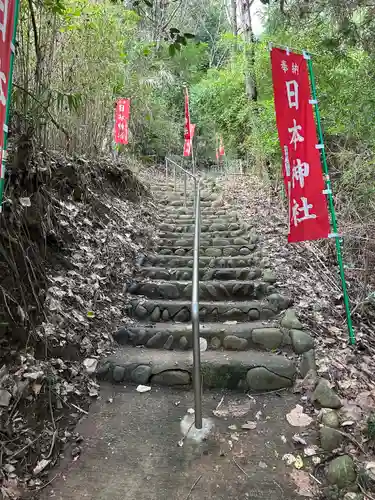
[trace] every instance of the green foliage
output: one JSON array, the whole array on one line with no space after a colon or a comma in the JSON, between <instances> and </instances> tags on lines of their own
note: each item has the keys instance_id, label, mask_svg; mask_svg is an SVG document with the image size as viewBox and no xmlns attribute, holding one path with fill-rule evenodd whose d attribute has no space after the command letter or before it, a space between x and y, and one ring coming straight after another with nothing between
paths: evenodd
<instances>
[{"instance_id":1,"label":"green foliage","mask_svg":"<svg viewBox=\"0 0 375 500\"><path fill-rule=\"evenodd\" d=\"M31 118L35 124L34 128L39 140L56 147L66 147L67 137L74 150L96 155L99 148L111 149L114 104L117 98L128 97L132 98L130 129L131 142L127 149L136 153L161 155L170 150L181 152L182 148L183 100L183 83L197 80L207 65L207 45L194 43L194 36L186 27L170 28L163 34L157 34L155 39L145 33L145 29L152 34L152 26L145 28L145 18L134 10L124 8L124 4L105 0L99 3L93 3L89 0L44 0L42 4L22 4L20 27L20 48L15 67L15 91L13 103L17 117L24 117L23 129L27 129ZM37 24L35 34L30 33L30 15L34 15Z\"/></svg>"},{"instance_id":2,"label":"green foliage","mask_svg":"<svg viewBox=\"0 0 375 500\"><path fill-rule=\"evenodd\" d=\"M320 108L329 158L341 196L363 209L374 202L375 129L372 125L375 106L375 44L373 40L375 21L372 10L357 0L346 2L279 0L265 1L267 12L265 31L259 41L233 36L222 0L189 0L185 2L164 2L153 0L129 2L106 0L94 3L88 0L44 0L40 3L22 3L19 53L16 62L15 79L17 85L15 107L19 115L27 117L34 116L40 137L48 137L56 143L55 125L46 132L42 125L52 115L65 131L74 137L74 147L95 154L100 147L110 148L114 101L120 97L131 97L130 145L125 149L136 153L159 156L182 152L183 132L183 91L185 84L190 88L192 121L197 124L197 145L201 161L214 160L217 134L223 136L227 157L244 158L275 174L280 171L280 153L275 122L268 42L309 50L312 54L317 83ZM258 99L250 101L246 94L245 78L250 69L256 83ZM37 37L30 35L30 4L37 11ZM57 137L65 145L65 138Z\"/></svg>"},{"instance_id":3,"label":"green foliage","mask_svg":"<svg viewBox=\"0 0 375 500\"><path fill-rule=\"evenodd\" d=\"M208 71L192 88L192 113L199 126L205 154L213 160L216 133L223 135L227 156L242 157L271 171L273 176L279 173L281 156L276 129L268 42L308 50L312 53L320 107L329 161L335 177L335 186L341 197L354 205L360 214L368 213L368 207L373 205L375 198L374 172L375 168L375 130L373 126L373 111L375 107L375 92L373 84L375 76L375 45L370 41L369 32L375 30L375 19L370 14L371 9L362 7L358 1L350 4L310 1L308 9L300 2L292 0L282 5L278 2L269 2L266 30L259 41L249 44L229 33L222 34L218 45L232 55L234 45L238 45L238 55L227 58L222 66ZM249 101L245 95L244 75L246 66L243 54L252 48L254 52L252 68L257 86L258 98L256 102Z\"/></svg>"}]
</instances>

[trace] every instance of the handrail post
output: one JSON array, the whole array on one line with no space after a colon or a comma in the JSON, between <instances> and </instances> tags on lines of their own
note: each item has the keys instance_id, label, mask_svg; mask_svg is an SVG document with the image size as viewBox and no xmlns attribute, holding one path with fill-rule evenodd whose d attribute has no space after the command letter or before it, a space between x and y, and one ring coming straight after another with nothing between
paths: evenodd
<instances>
[{"instance_id":1,"label":"handrail post","mask_svg":"<svg viewBox=\"0 0 375 500\"><path fill-rule=\"evenodd\" d=\"M166 156L165 161L165 177L166 185L168 185L168 159Z\"/></svg>"},{"instance_id":2,"label":"handrail post","mask_svg":"<svg viewBox=\"0 0 375 500\"><path fill-rule=\"evenodd\" d=\"M184 175L184 205L186 209L187 203L187 176L185 172Z\"/></svg>"},{"instance_id":3,"label":"handrail post","mask_svg":"<svg viewBox=\"0 0 375 500\"><path fill-rule=\"evenodd\" d=\"M174 190L176 193L176 181L177 169L176 165L174 165Z\"/></svg>"},{"instance_id":4,"label":"handrail post","mask_svg":"<svg viewBox=\"0 0 375 500\"><path fill-rule=\"evenodd\" d=\"M184 174L184 188L185 204L186 206L187 188L187 175L194 181L194 231L193 254L192 296L191 307L192 334L193 340L193 374L192 372L195 406L195 425L196 429L202 429L203 425L202 412L202 387L201 366L200 343L199 305L199 267L200 245L201 218L200 205L200 181L199 177L184 169L173 160L167 160L166 164L171 163L174 167L174 185L176 191L176 172L178 167Z\"/></svg>"},{"instance_id":5,"label":"handrail post","mask_svg":"<svg viewBox=\"0 0 375 500\"><path fill-rule=\"evenodd\" d=\"M199 263L200 241L200 180L195 178L194 180L195 194L195 222L193 256L192 296L192 307L191 311L192 325L193 349L193 382L195 405L195 427L198 429L202 429L202 396L201 373L200 346L199 317Z\"/></svg>"},{"instance_id":6,"label":"handrail post","mask_svg":"<svg viewBox=\"0 0 375 500\"><path fill-rule=\"evenodd\" d=\"M192 166L192 171L193 175L196 175L196 166L194 152L193 144L193 140L191 140L191 150Z\"/></svg>"}]
</instances>

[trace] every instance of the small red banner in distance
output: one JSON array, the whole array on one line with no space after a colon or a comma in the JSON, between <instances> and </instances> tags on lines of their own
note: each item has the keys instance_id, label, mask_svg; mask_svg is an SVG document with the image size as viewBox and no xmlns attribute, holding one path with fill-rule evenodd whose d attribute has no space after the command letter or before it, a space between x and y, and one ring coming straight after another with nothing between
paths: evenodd
<instances>
[{"instance_id":1,"label":"small red banner in distance","mask_svg":"<svg viewBox=\"0 0 375 500\"><path fill-rule=\"evenodd\" d=\"M196 125L190 123L190 139L185 139L184 144L184 148L183 155L184 157L188 157L191 155L192 145L192 140L194 136L195 132L195 129Z\"/></svg>"},{"instance_id":2,"label":"small red banner in distance","mask_svg":"<svg viewBox=\"0 0 375 500\"><path fill-rule=\"evenodd\" d=\"M220 156L224 156L225 155L225 151L223 141L221 137L220 139L219 154Z\"/></svg>"},{"instance_id":3,"label":"small red banner in distance","mask_svg":"<svg viewBox=\"0 0 375 500\"><path fill-rule=\"evenodd\" d=\"M188 93L186 90L185 97L185 116L184 135L184 139L186 140L190 140L191 138L191 126L190 122L189 103L189 98Z\"/></svg>"},{"instance_id":4,"label":"small red banner in distance","mask_svg":"<svg viewBox=\"0 0 375 500\"><path fill-rule=\"evenodd\" d=\"M186 140L184 141L184 145L183 156L185 157L189 157L191 154L191 140Z\"/></svg>"},{"instance_id":5,"label":"small red banner in distance","mask_svg":"<svg viewBox=\"0 0 375 500\"><path fill-rule=\"evenodd\" d=\"M128 144L128 123L130 116L130 99L119 99L116 104L115 119L115 142L121 144Z\"/></svg>"}]
</instances>

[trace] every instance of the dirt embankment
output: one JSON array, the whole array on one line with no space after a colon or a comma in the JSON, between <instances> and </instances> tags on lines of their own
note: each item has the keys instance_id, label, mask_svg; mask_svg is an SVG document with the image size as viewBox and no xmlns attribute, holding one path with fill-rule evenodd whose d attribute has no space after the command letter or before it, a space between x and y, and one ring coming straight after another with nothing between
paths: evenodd
<instances>
[{"instance_id":1,"label":"dirt embankment","mask_svg":"<svg viewBox=\"0 0 375 500\"><path fill-rule=\"evenodd\" d=\"M125 165L105 158L94 161L39 152L28 158L27 168L9 167L3 214L0 218L0 362L0 498L19 498L27 489L40 490L45 484L44 474L56 461L60 452L68 441L75 442L71 453L78 457L80 437L72 434L75 423L86 411L91 399L98 396L98 386L90 376L95 369L97 360L112 349L112 331L125 320L123 286L132 273L137 254L152 246L155 210L148 190ZM14 158L13 165L20 165L19 158Z\"/></svg>"}]
</instances>

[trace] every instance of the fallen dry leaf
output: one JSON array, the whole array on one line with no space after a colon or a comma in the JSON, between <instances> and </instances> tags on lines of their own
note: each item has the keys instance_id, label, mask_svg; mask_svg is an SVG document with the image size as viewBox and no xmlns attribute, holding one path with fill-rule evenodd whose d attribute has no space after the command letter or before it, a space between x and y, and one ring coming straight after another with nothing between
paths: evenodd
<instances>
[{"instance_id":1,"label":"fallen dry leaf","mask_svg":"<svg viewBox=\"0 0 375 500\"><path fill-rule=\"evenodd\" d=\"M296 457L294 455L290 454L285 454L282 458L282 460L286 462L287 465L293 465L295 463L296 459Z\"/></svg>"},{"instance_id":2,"label":"fallen dry leaf","mask_svg":"<svg viewBox=\"0 0 375 500\"><path fill-rule=\"evenodd\" d=\"M366 391L358 394L355 400L355 403L365 412L372 411L372 410L375 406L375 391Z\"/></svg>"},{"instance_id":3,"label":"fallen dry leaf","mask_svg":"<svg viewBox=\"0 0 375 500\"><path fill-rule=\"evenodd\" d=\"M295 460L294 463L294 467L297 469L302 469L304 464L303 461L302 457L299 455L297 455Z\"/></svg>"},{"instance_id":4,"label":"fallen dry leaf","mask_svg":"<svg viewBox=\"0 0 375 500\"><path fill-rule=\"evenodd\" d=\"M294 470L289 474L295 483L297 488L295 490L299 495L310 498L314 498L318 492L317 486L315 485L307 472L299 470Z\"/></svg>"},{"instance_id":5,"label":"fallen dry leaf","mask_svg":"<svg viewBox=\"0 0 375 500\"><path fill-rule=\"evenodd\" d=\"M249 421L247 422L241 426L242 429L247 430L252 430L256 429L257 425L256 422L253 422Z\"/></svg>"},{"instance_id":6,"label":"fallen dry leaf","mask_svg":"<svg viewBox=\"0 0 375 500\"><path fill-rule=\"evenodd\" d=\"M4 499L5 500L18 500L22 497L22 493L18 486L17 481L16 479L7 479L9 480L4 480L0 489L0 491Z\"/></svg>"},{"instance_id":7,"label":"fallen dry leaf","mask_svg":"<svg viewBox=\"0 0 375 500\"><path fill-rule=\"evenodd\" d=\"M213 409L213 414L217 417L225 418L230 416L236 418L240 418L246 415L250 411L252 404L250 400L243 403L245 404L240 404L232 402L226 406L222 406L214 411Z\"/></svg>"},{"instance_id":8,"label":"fallen dry leaf","mask_svg":"<svg viewBox=\"0 0 375 500\"><path fill-rule=\"evenodd\" d=\"M294 443L298 444L307 445L307 444L306 440L302 438L299 434L294 434L292 439Z\"/></svg>"},{"instance_id":9,"label":"fallen dry leaf","mask_svg":"<svg viewBox=\"0 0 375 500\"><path fill-rule=\"evenodd\" d=\"M142 385L138 385L136 389L137 392L142 393L148 392L151 391L151 387L149 386Z\"/></svg>"},{"instance_id":10,"label":"fallen dry leaf","mask_svg":"<svg viewBox=\"0 0 375 500\"><path fill-rule=\"evenodd\" d=\"M297 404L295 408L288 414L287 413L286 418L289 424L295 427L305 427L311 424L312 420L313 420L310 416L303 412L303 408L302 406Z\"/></svg>"},{"instance_id":11,"label":"fallen dry leaf","mask_svg":"<svg viewBox=\"0 0 375 500\"><path fill-rule=\"evenodd\" d=\"M39 461L33 471L33 474L36 475L40 474L49 464L51 461L52 460L43 459Z\"/></svg>"},{"instance_id":12,"label":"fallen dry leaf","mask_svg":"<svg viewBox=\"0 0 375 500\"><path fill-rule=\"evenodd\" d=\"M317 454L318 448L319 447L315 445L311 445L304 448L304 455L307 457L311 457Z\"/></svg>"}]
</instances>

